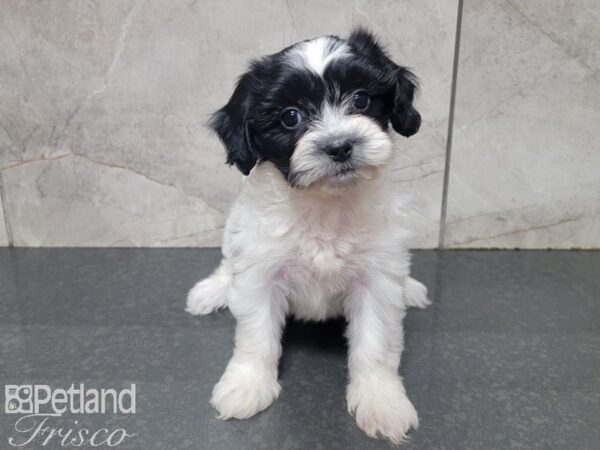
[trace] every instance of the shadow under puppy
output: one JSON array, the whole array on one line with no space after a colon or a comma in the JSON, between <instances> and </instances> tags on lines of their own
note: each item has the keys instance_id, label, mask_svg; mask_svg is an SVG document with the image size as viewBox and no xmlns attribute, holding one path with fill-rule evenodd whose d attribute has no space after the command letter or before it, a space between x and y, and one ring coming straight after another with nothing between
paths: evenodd
<instances>
[{"instance_id":1,"label":"shadow under puppy","mask_svg":"<svg viewBox=\"0 0 600 450\"><path fill-rule=\"evenodd\" d=\"M229 102L212 116L211 125L227 149L227 163L236 165L245 176L240 194L232 208L225 227L222 263L211 276L195 285L187 297L187 312L204 315L227 305L237 321L234 354L212 394L211 403L222 419L251 417L268 406L279 396L278 361L281 354L281 334L287 314L306 320L321 320L338 316L346 317L349 346L348 411L356 417L357 424L370 437L383 436L398 444L418 422L417 413L408 398L398 371L403 344L403 320L407 306L425 307L428 303L426 287L409 276L408 234L404 204L391 179L389 167L394 155L389 127L407 138L418 131L422 118L412 105L417 85L413 73L391 61L371 33L358 28L345 40L332 35L300 42L270 56L253 61L248 71L242 75Z\"/></svg>"}]
</instances>

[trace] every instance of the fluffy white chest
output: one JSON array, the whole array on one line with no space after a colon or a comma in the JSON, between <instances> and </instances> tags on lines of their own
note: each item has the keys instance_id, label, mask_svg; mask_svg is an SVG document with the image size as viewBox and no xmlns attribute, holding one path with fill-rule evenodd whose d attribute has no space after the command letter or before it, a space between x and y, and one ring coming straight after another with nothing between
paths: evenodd
<instances>
[{"instance_id":1,"label":"fluffy white chest","mask_svg":"<svg viewBox=\"0 0 600 450\"><path fill-rule=\"evenodd\" d=\"M333 276L342 271L352 258L352 253L357 244L355 235L352 231L352 218L341 208L334 205L323 205L307 211L296 226L294 232L297 236L293 240L295 244L293 250L298 264L303 266L319 278L325 278Z\"/></svg>"},{"instance_id":2,"label":"fluffy white chest","mask_svg":"<svg viewBox=\"0 0 600 450\"><path fill-rule=\"evenodd\" d=\"M372 264L391 264L397 259L394 253L403 248L394 239L394 225L387 216L388 209L380 204L381 196L365 189L345 196L316 195L292 190L266 167L255 174L245 186L227 224L224 252L237 272L258 267L265 277L271 277L278 286L285 290L291 313L302 319L320 320L342 313L344 297L365 277L365 260ZM375 258L384 258L376 263Z\"/></svg>"}]
</instances>

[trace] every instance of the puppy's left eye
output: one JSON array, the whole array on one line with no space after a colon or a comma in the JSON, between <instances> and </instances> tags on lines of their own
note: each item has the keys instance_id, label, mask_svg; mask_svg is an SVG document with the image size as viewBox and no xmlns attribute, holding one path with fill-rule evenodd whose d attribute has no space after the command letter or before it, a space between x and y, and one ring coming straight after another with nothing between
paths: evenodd
<instances>
[{"instance_id":1,"label":"puppy's left eye","mask_svg":"<svg viewBox=\"0 0 600 450\"><path fill-rule=\"evenodd\" d=\"M352 102L354 109L358 111L363 111L367 110L370 105L370 98L367 93L363 91L359 91L353 95Z\"/></svg>"}]
</instances>

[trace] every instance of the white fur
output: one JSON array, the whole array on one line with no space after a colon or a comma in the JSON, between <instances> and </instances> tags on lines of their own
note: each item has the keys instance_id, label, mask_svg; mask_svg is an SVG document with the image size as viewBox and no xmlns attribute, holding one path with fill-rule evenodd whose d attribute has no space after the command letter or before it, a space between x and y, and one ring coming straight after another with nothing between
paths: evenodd
<instances>
[{"instance_id":1,"label":"white fur","mask_svg":"<svg viewBox=\"0 0 600 450\"><path fill-rule=\"evenodd\" d=\"M350 380L347 393L348 410L356 417L357 425L371 436L383 436L396 443L402 440L410 428L418 425L417 415L405 392L398 370L403 344L403 317L408 306L425 307L428 303L425 286L409 277L409 254L407 250L404 206L395 194L386 166L340 191L292 188L273 164L266 162L255 167L247 179L226 223L222 264L212 276L196 285L188 295L187 310L193 314L206 314L227 304L237 321L234 355L213 391L211 402L222 419L250 417L269 406L279 394L280 386L277 380L277 366L281 351L281 334L287 313L302 319L321 320L343 314L348 321L349 361Z\"/></svg>"},{"instance_id":2,"label":"white fur","mask_svg":"<svg viewBox=\"0 0 600 450\"><path fill-rule=\"evenodd\" d=\"M338 40L326 36L298 43L290 51L288 56L289 63L299 68L307 68L322 76L328 64L334 60L351 56L351 51L347 44Z\"/></svg>"},{"instance_id":3,"label":"white fur","mask_svg":"<svg viewBox=\"0 0 600 450\"><path fill-rule=\"evenodd\" d=\"M192 288L188 294L186 311L194 315L203 314L207 314L221 308L225 307L227 302L227 294L230 287L232 276L231 269L227 260L223 259L220 265L210 277L200 281Z\"/></svg>"}]
</instances>

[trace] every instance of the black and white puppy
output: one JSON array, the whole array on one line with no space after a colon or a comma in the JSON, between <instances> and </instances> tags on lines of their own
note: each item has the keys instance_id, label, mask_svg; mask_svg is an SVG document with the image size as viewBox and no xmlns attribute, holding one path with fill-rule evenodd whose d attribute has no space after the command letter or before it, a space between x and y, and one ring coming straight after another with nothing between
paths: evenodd
<instances>
[{"instance_id":1,"label":"black and white puppy","mask_svg":"<svg viewBox=\"0 0 600 450\"><path fill-rule=\"evenodd\" d=\"M249 418L270 405L279 395L278 373L282 328L288 313L300 319L317 320L343 315L348 322L349 360L348 410L355 415L358 426L370 436L383 436L398 444L418 422L417 414L406 394L398 371L403 344L403 319L408 306L425 307L428 303L425 286L410 277L405 208L391 180L389 166L394 154L389 128L408 138L419 130L421 119L412 102L417 88L414 74L391 61L371 33L358 29L346 40L330 36L300 42L278 53L258 59L240 79L230 101L212 117L211 125L227 148L227 160L247 176L226 223L222 263L213 275L195 285L187 298L187 312L204 315L227 305L237 321L234 353L210 400L221 418Z\"/></svg>"}]
</instances>

